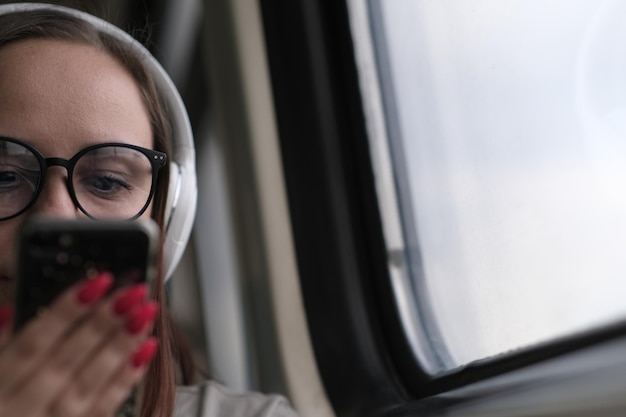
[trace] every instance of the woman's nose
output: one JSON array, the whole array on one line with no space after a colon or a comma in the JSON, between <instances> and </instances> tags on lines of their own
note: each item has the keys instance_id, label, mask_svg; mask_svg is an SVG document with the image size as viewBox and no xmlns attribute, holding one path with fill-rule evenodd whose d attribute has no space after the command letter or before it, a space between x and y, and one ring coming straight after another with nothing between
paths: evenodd
<instances>
[{"instance_id":1,"label":"woman's nose","mask_svg":"<svg viewBox=\"0 0 626 417\"><path fill-rule=\"evenodd\" d=\"M76 218L80 216L79 210L74 203L69 192L67 184L67 171L61 167L51 167L48 170L43 188L34 206L29 210L36 214L46 215L50 217L65 218Z\"/></svg>"}]
</instances>

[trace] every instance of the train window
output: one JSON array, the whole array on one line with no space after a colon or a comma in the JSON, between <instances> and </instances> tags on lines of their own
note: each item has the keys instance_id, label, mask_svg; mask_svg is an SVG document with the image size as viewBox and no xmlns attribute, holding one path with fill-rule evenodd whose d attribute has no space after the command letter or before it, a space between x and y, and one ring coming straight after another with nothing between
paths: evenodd
<instances>
[{"instance_id":1,"label":"train window","mask_svg":"<svg viewBox=\"0 0 626 417\"><path fill-rule=\"evenodd\" d=\"M547 2L474 0L469 2L399 0L394 2L353 0L349 4L378 190L397 305L416 356L427 371L435 375L463 365L614 322L625 317L623 272L626 266L622 250L626 243L626 144L626 48L622 41L626 28L621 21L626 5L619 1L567 0Z\"/></svg>"}]
</instances>

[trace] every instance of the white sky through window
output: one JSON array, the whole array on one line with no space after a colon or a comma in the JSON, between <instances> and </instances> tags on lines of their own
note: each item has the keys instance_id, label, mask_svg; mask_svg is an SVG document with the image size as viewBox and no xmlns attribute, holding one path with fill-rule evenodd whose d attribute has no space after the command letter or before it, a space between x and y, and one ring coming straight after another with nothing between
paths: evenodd
<instances>
[{"instance_id":1,"label":"white sky through window","mask_svg":"<svg viewBox=\"0 0 626 417\"><path fill-rule=\"evenodd\" d=\"M626 46L626 2L589 0L470 0L395 0L381 2L392 80L426 282L437 322L453 360L459 365L626 317Z\"/></svg>"}]
</instances>

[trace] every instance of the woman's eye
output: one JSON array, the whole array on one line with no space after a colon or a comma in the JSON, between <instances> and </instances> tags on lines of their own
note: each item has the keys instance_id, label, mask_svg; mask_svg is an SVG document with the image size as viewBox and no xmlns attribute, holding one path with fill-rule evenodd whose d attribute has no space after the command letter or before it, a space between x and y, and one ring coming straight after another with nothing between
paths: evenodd
<instances>
[{"instance_id":1,"label":"woman's eye","mask_svg":"<svg viewBox=\"0 0 626 417\"><path fill-rule=\"evenodd\" d=\"M0 171L0 187L3 188L9 187L15 185L16 182L19 181L19 177L15 172L11 171Z\"/></svg>"},{"instance_id":2,"label":"woman's eye","mask_svg":"<svg viewBox=\"0 0 626 417\"><path fill-rule=\"evenodd\" d=\"M26 186L31 190L35 189L38 179L38 174L30 171L16 169L12 169L12 166L4 169L0 168L0 190L5 191L16 189L16 188Z\"/></svg>"},{"instance_id":3,"label":"woman's eye","mask_svg":"<svg viewBox=\"0 0 626 417\"><path fill-rule=\"evenodd\" d=\"M123 178L109 174L103 175L94 175L82 178L80 182L82 186L82 189L87 190L92 193L104 197L113 197L124 191L130 192L132 188Z\"/></svg>"}]
</instances>

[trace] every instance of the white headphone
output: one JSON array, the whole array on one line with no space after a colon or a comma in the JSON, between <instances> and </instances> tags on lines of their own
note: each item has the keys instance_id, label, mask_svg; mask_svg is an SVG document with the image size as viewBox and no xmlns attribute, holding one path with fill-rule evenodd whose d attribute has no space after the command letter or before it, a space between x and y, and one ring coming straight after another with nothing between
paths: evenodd
<instances>
[{"instance_id":1,"label":"white headphone","mask_svg":"<svg viewBox=\"0 0 626 417\"><path fill-rule=\"evenodd\" d=\"M195 218L197 198L197 184L195 164L195 151L191 127L185 106L174 84L164 69L145 47L127 33L108 22L87 13L58 5L34 3L16 3L0 5L0 15L21 11L46 10L61 12L75 17L92 25L97 29L123 42L136 51L153 77L160 93L165 102L172 126L173 140L173 155L168 155L170 174L170 180L165 215L164 271L167 280L172 275L182 256L190 235Z\"/></svg>"}]
</instances>

